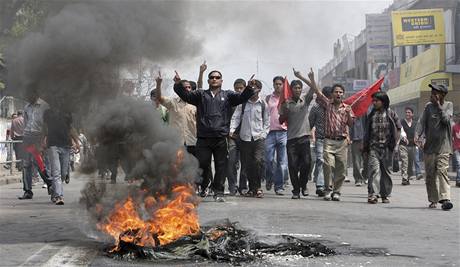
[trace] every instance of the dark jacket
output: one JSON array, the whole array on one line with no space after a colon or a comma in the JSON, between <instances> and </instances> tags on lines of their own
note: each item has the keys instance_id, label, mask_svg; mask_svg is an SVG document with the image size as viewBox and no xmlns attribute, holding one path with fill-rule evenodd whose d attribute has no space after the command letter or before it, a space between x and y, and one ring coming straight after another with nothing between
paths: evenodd
<instances>
[{"instance_id":1,"label":"dark jacket","mask_svg":"<svg viewBox=\"0 0 460 267\"><path fill-rule=\"evenodd\" d=\"M392 110L389 107L386 111L387 116L389 119L390 127L389 136L387 136L387 146L392 153L400 139L400 130L402 127L398 117L396 113ZM363 143L363 152L370 152L370 145L371 137L370 135L372 131L372 117L375 113L374 109L365 117L365 127Z\"/></svg>"},{"instance_id":2,"label":"dark jacket","mask_svg":"<svg viewBox=\"0 0 460 267\"><path fill-rule=\"evenodd\" d=\"M204 90L200 89L192 91L186 91L180 82L174 85L174 90L179 97L184 101L197 107L196 119L197 127L197 138L211 138L224 137L228 136L233 107L248 101L254 93L252 88L249 85L241 94L228 90L220 90L214 98L210 90Z\"/></svg>"}]
</instances>

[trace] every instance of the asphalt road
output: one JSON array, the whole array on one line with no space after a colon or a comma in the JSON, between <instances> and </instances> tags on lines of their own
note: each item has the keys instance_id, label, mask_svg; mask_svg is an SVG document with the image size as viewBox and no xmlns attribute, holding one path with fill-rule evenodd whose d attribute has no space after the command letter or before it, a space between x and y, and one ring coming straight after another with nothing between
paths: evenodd
<instances>
[{"instance_id":1,"label":"asphalt road","mask_svg":"<svg viewBox=\"0 0 460 267\"><path fill-rule=\"evenodd\" d=\"M251 199L240 197L228 197L226 203L214 203L210 197L203 200L199 207L200 224L206 225L218 220L227 218L232 221L238 221L242 227L253 230L260 236L290 234L309 240L320 242L336 250L339 255L316 258L288 257L271 257L247 264L247 266L460 266L460 196L460 189L453 186L451 190L454 209L447 212L440 209L432 210L428 209L424 181L415 181L409 186L400 186L400 177L395 176L393 180L395 185L390 204L367 205L366 187L356 187L352 184L346 184L343 190L342 200L338 202L325 201L313 195L299 200L290 200L290 195L278 196L271 192L267 193L263 199ZM107 244L100 240L93 239L84 213L78 203L81 189L89 178L74 173L70 184L65 185L65 206L56 206L50 202L45 189L38 187L34 188L34 200L21 201L16 198L22 194L22 185L17 183L0 186L0 266L151 266L152 262L130 262L113 260L104 254L103 249ZM171 262L154 263L158 266L223 266L213 262ZM314 194L312 183L309 193Z\"/></svg>"}]
</instances>

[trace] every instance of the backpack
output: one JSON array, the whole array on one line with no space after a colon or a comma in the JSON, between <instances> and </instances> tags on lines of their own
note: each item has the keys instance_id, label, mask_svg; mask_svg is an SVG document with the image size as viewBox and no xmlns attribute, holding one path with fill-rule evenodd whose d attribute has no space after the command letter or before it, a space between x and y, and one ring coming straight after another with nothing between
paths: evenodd
<instances>
[{"instance_id":1,"label":"backpack","mask_svg":"<svg viewBox=\"0 0 460 267\"><path fill-rule=\"evenodd\" d=\"M240 131L242 122L245 109L246 105L247 102L245 102L240 105L242 105L242 109L240 117L240 122L237 128L235 129L234 134L239 136ZM262 121L264 116L266 103L265 101L261 101L262 105ZM268 100L268 95L267 98Z\"/></svg>"}]
</instances>

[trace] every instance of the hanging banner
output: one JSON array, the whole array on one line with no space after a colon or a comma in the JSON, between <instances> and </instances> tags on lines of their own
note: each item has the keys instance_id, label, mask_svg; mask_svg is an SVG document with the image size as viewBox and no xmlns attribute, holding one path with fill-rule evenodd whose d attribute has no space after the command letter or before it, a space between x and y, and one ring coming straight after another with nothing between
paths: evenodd
<instances>
[{"instance_id":1,"label":"hanging banner","mask_svg":"<svg viewBox=\"0 0 460 267\"><path fill-rule=\"evenodd\" d=\"M392 25L394 46L403 46L429 44L438 44L445 43L444 17L442 9L423 9L421 10L414 10L394 11L391 13L392 17Z\"/></svg>"}]
</instances>

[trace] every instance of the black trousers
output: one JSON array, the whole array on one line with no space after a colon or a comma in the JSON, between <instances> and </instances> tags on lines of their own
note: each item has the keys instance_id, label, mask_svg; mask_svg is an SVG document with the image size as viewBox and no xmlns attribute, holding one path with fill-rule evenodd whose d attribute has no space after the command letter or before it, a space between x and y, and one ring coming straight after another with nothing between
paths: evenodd
<instances>
[{"instance_id":1,"label":"black trousers","mask_svg":"<svg viewBox=\"0 0 460 267\"><path fill-rule=\"evenodd\" d=\"M288 165L291 183L293 187L292 194L299 194L301 190L307 190L308 173L310 169L311 161L310 147L309 136L303 136L301 137L287 140L287 147Z\"/></svg>"},{"instance_id":2,"label":"black trousers","mask_svg":"<svg viewBox=\"0 0 460 267\"><path fill-rule=\"evenodd\" d=\"M256 191L261 189L261 182L262 176L265 171L264 167L265 149L265 139L261 139L247 142L241 140L240 146L241 156L242 169L246 170L246 176L249 183L249 190L255 193Z\"/></svg>"},{"instance_id":3,"label":"black trousers","mask_svg":"<svg viewBox=\"0 0 460 267\"><path fill-rule=\"evenodd\" d=\"M215 175L211 187L216 195L224 195L224 185L226 176L227 166L227 158L228 154L227 145L227 141L226 137L216 138L200 138L200 136L197 140L196 149L196 156L199 162L200 167L203 171L203 180L201 183L201 189L204 190L209 186L210 180L212 176L211 163L211 158L213 155L214 159Z\"/></svg>"}]
</instances>

